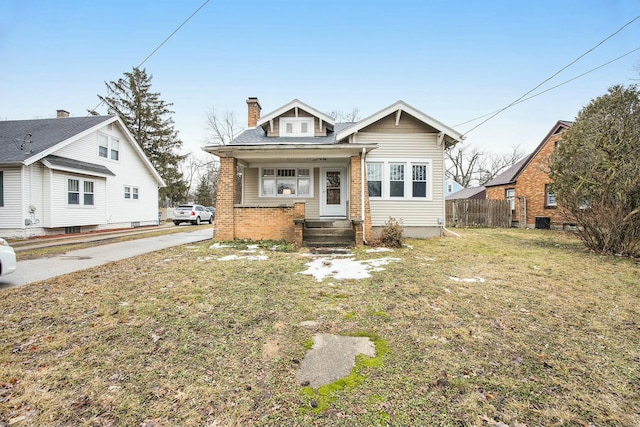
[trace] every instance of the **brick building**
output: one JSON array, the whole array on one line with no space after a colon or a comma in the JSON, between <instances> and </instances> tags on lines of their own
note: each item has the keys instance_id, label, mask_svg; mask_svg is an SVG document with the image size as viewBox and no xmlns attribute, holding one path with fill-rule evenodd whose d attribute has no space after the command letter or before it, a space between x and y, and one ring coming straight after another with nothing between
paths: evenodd
<instances>
[{"instance_id":1,"label":"brick building","mask_svg":"<svg viewBox=\"0 0 640 427\"><path fill-rule=\"evenodd\" d=\"M549 165L550 157L561 139L564 132L571 126L571 122L559 120L532 153L492 180L485 184L487 198L493 200L510 200L512 208L512 224L519 227L534 228L562 228L564 224L563 216L557 206L549 175Z\"/></svg>"}]
</instances>

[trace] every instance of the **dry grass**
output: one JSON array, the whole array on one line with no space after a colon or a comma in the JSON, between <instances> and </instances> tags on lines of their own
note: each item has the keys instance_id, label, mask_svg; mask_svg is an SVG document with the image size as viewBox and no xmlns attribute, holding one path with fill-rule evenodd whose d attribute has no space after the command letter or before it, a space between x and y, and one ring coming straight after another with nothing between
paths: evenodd
<instances>
[{"instance_id":1,"label":"dry grass","mask_svg":"<svg viewBox=\"0 0 640 427\"><path fill-rule=\"evenodd\" d=\"M513 426L625 426L640 425L640 267L637 261L585 253L575 238L556 232L510 230L467 230L461 239L449 238L407 242L414 247L394 251L393 256L402 259L365 280L317 280L300 274L307 259L296 253L269 252L269 261L217 261L217 257L240 252L236 249L209 249L209 243L167 250L3 292L0 307L0 420L17 425L157 426L190 425L495 425L500 422ZM349 334L367 332L385 340L389 349L382 366L366 368L357 387L334 390L329 410L317 413L295 378L296 369L314 332ZM320 322L314 330L296 326L305 319ZM382 257L357 250L358 259ZM485 281L453 281L452 277Z\"/></svg>"}]
</instances>

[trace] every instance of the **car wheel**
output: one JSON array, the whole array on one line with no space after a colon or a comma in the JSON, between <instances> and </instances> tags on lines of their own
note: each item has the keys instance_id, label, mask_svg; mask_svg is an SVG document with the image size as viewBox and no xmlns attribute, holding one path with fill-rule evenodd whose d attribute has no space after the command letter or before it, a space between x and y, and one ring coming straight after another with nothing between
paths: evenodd
<instances>
[{"instance_id":1,"label":"car wheel","mask_svg":"<svg viewBox=\"0 0 640 427\"><path fill-rule=\"evenodd\" d=\"M174 225L179 226L180 224L180 222L178 221L174 221Z\"/></svg>"},{"instance_id":2,"label":"car wheel","mask_svg":"<svg viewBox=\"0 0 640 427\"><path fill-rule=\"evenodd\" d=\"M208 221L210 225L211 224L213 223L213 216L210 216Z\"/></svg>"},{"instance_id":3,"label":"car wheel","mask_svg":"<svg viewBox=\"0 0 640 427\"><path fill-rule=\"evenodd\" d=\"M201 224L201 220L199 216L197 216L195 221L194 223L195 225L199 225Z\"/></svg>"}]
</instances>

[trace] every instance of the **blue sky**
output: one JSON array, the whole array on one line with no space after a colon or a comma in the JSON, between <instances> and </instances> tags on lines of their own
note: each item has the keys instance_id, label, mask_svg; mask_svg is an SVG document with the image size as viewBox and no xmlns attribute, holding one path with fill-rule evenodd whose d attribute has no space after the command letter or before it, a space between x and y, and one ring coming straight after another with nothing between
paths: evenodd
<instances>
[{"instance_id":1,"label":"blue sky","mask_svg":"<svg viewBox=\"0 0 640 427\"><path fill-rule=\"evenodd\" d=\"M212 108L235 111L241 125L246 126L246 98L258 96L265 115L296 98L322 111L359 109L363 118L401 99L463 134L480 122L463 123L506 106L640 14L640 0L475 1L427 0L211 0L142 66L153 76L153 89L173 105L175 124L187 151L199 151L207 136L206 112ZM116 80L141 62L206 0L163 1L159 0L0 0L0 119L24 119L54 117L56 109L65 109L79 117L98 104L97 94L105 94L105 81ZM533 150L557 120L573 120L579 110L614 84L630 84L640 77L640 50L585 76L509 109L468 134L464 143L492 152L504 152L518 144L526 152ZM539 89L543 91L640 47L640 18Z\"/></svg>"}]
</instances>

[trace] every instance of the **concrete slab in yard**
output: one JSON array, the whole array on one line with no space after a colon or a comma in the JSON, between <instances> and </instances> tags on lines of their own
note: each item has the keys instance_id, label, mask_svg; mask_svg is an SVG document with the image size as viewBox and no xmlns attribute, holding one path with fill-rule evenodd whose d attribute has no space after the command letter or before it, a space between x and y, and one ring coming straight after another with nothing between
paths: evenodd
<instances>
[{"instance_id":1,"label":"concrete slab in yard","mask_svg":"<svg viewBox=\"0 0 640 427\"><path fill-rule=\"evenodd\" d=\"M329 334L315 334L314 339L314 344L302 361L296 377L302 385L307 383L315 389L350 375L355 365L356 354L363 354L370 357L376 357L375 344L367 337L352 337Z\"/></svg>"}]
</instances>

